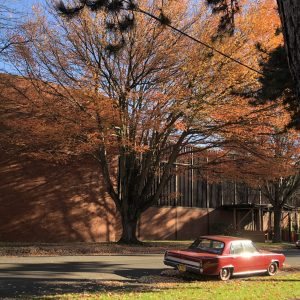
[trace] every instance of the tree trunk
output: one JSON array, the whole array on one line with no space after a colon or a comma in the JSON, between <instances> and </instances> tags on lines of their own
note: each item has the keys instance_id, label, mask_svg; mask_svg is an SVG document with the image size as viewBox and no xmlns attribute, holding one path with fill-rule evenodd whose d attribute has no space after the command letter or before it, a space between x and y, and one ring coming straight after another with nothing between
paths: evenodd
<instances>
[{"instance_id":1,"label":"tree trunk","mask_svg":"<svg viewBox=\"0 0 300 300\"><path fill-rule=\"evenodd\" d=\"M138 244L141 242L137 239L137 235L136 233L138 218L135 216L129 216L131 215L127 212L129 211L123 211L122 214L122 227L123 229L121 237L118 243L133 244Z\"/></svg>"},{"instance_id":2,"label":"tree trunk","mask_svg":"<svg viewBox=\"0 0 300 300\"><path fill-rule=\"evenodd\" d=\"M274 230L273 243L280 243L281 241L281 222L282 208L280 207L276 207L275 205L274 210Z\"/></svg>"},{"instance_id":3,"label":"tree trunk","mask_svg":"<svg viewBox=\"0 0 300 300\"><path fill-rule=\"evenodd\" d=\"M300 0L277 0L278 8L282 26L285 44L289 66L292 76L295 82L297 96L298 110L298 114L300 111Z\"/></svg>"}]
</instances>

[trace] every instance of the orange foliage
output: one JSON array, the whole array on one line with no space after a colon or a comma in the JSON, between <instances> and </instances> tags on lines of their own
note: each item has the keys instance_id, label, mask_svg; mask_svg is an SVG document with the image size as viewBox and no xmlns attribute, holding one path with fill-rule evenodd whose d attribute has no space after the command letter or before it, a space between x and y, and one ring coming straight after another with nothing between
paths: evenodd
<instances>
[{"instance_id":1,"label":"orange foliage","mask_svg":"<svg viewBox=\"0 0 300 300\"><path fill-rule=\"evenodd\" d=\"M20 39L32 40L33 42L16 46L12 58L31 81L13 78L13 84L27 96L16 95L4 80L2 95L6 96L12 92L10 100L2 105L4 116L1 121L6 130L2 132L2 139L21 150L43 158L61 160L84 154L93 154L106 171L105 177L113 198L119 197L111 186L109 170L112 156L120 156L120 179L124 199L134 192L137 199L144 199L143 210L147 199L156 200L159 195L149 197L149 186L159 168L160 161L164 160L166 164L160 185L165 184L170 177L172 166L184 147L188 146L199 152L215 149L213 160L223 162L219 170L229 176L243 177L243 163L247 169L247 173L256 174L256 170L265 170L265 175L274 161L266 159L274 156L275 147L271 142L274 133L283 129L288 122L288 118L281 106L266 105L253 107L241 94L259 88L258 74L162 26L156 21L142 14L135 15L137 25L133 30L123 33L124 46L117 55L109 53L106 47L117 39L116 34L105 31L107 16L104 11L95 13L86 9L77 17L71 20L60 18L53 12L52 17L57 18L55 26L39 11L34 21L24 25L19 34ZM172 19L172 24L196 37L254 68L259 70L259 61L266 58L255 46L258 42L268 51L282 43L282 36L275 33L279 20L272 0L248 1L242 13L237 16L235 35L212 42L211 38L217 30L219 16L211 16L210 11L203 3L195 6L193 1L167 1L163 12ZM161 1L145 1L139 1L142 8L158 15ZM288 174L290 169L284 158L280 163L280 170ZM18 106L10 112L6 108L17 102ZM239 165L232 164L232 154L239 161ZM272 167L272 175L277 176L276 167ZM29 87L29 83L34 84L35 89Z\"/></svg>"}]
</instances>

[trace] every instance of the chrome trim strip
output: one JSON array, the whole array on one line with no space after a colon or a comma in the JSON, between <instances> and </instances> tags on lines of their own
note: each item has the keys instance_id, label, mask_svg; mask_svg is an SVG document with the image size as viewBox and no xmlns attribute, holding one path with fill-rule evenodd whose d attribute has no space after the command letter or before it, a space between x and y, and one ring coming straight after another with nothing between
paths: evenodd
<instances>
[{"instance_id":1,"label":"chrome trim strip","mask_svg":"<svg viewBox=\"0 0 300 300\"><path fill-rule=\"evenodd\" d=\"M262 273L267 272L266 268L265 270L257 270L253 271L239 272L237 273L235 272L231 275L245 275L249 274Z\"/></svg>"},{"instance_id":2,"label":"chrome trim strip","mask_svg":"<svg viewBox=\"0 0 300 300\"><path fill-rule=\"evenodd\" d=\"M268 256L281 255L283 254L277 253L252 253L254 254L250 253L252 254L244 254L246 255L240 254L230 254L228 255L224 254L226 255L215 257L218 258L238 258L236 257L248 258L256 256L257 257ZM275 260L278 260L278 258L275 258Z\"/></svg>"}]
</instances>

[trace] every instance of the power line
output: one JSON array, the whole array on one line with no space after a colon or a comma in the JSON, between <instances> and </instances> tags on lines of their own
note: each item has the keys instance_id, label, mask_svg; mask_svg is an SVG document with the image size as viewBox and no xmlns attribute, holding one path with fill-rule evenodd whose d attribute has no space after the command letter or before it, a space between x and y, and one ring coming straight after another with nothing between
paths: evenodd
<instances>
[{"instance_id":1,"label":"power line","mask_svg":"<svg viewBox=\"0 0 300 300\"><path fill-rule=\"evenodd\" d=\"M122 8L119 1L119 9L129 10L142 13L156 20L162 24L181 34L181 35L185 36L194 41L225 57L234 62L260 75L264 75L263 73L244 63L219 50L212 46L198 39L179 29L175 27L169 22L163 22L162 15L158 17L154 15L147 11L145 11L137 6L131 6L132 2L131 0L122 0L128 4L130 8ZM66 8L62 0L56 5L58 10L64 14L74 15L83 9L86 5L90 7L96 6L93 8L97 10L97 1L88 4L88 0L82 0L82 6L76 6L72 8ZM103 2L99 7L104 6ZM164 2L163 0L162 1L162 6Z\"/></svg>"},{"instance_id":2,"label":"power line","mask_svg":"<svg viewBox=\"0 0 300 300\"><path fill-rule=\"evenodd\" d=\"M164 25L181 34L202 45L223 56L240 65L247 68L252 71L257 73L261 75L265 75L263 73L244 63L219 50L208 44L198 39L179 29L170 24L166 23ZM158 17L150 13L139 8L138 8L134 11L142 13L160 22L161 24L161 20L160 17Z\"/></svg>"}]
</instances>

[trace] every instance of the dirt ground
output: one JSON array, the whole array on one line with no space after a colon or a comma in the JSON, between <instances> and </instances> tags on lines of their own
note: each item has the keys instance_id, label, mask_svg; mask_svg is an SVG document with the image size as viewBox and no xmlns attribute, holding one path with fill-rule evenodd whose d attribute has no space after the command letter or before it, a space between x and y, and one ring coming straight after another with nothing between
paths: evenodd
<instances>
[{"instance_id":1,"label":"dirt ground","mask_svg":"<svg viewBox=\"0 0 300 300\"><path fill-rule=\"evenodd\" d=\"M68 255L98 255L137 254L163 254L168 249L185 249L192 241L152 241L150 242L145 242L140 245L128 245L113 243L33 243L0 243L0 256L45 256ZM284 243L280 244L264 243L257 244L258 248L271 251L278 251L295 248L293 244Z\"/></svg>"},{"instance_id":2,"label":"dirt ground","mask_svg":"<svg viewBox=\"0 0 300 300\"><path fill-rule=\"evenodd\" d=\"M33 244L19 243L0 243L0 256L36 256L69 255L105 255L128 254L163 254L168 249L182 249L187 247L192 242L188 241L189 242L147 242L140 245L128 245L113 243L46 243L37 243Z\"/></svg>"}]
</instances>

